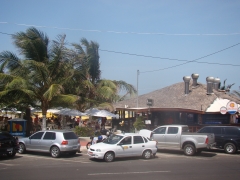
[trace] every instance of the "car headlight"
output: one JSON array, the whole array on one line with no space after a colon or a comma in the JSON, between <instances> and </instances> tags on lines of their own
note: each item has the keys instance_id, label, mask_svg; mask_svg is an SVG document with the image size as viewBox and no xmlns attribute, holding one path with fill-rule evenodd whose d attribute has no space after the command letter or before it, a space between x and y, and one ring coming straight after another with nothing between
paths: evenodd
<instances>
[{"instance_id":1,"label":"car headlight","mask_svg":"<svg viewBox=\"0 0 240 180\"><path fill-rule=\"evenodd\" d=\"M100 149L96 149L96 152L101 152L101 150Z\"/></svg>"}]
</instances>

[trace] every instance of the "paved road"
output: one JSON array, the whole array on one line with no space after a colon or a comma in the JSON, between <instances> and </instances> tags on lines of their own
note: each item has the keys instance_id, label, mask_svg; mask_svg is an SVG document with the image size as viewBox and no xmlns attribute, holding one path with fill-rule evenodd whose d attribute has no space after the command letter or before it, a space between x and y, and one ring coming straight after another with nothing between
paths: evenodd
<instances>
[{"instance_id":1,"label":"paved road","mask_svg":"<svg viewBox=\"0 0 240 180\"><path fill-rule=\"evenodd\" d=\"M71 179L69 180L81 179L85 180L92 179L104 180L109 179L120 180L150 180L159 179L164 180L175 179L179 180L184 179L210 179L214 180L239 179L240 175L240 154L230 155L218 151L204 152L198 156L189 157L184 155L179 151L162 151L157 153L156 159L145 160L141 158L121 158L111 163L107 163L101 160L89 160L89 159L85 152L71 156L66 155L56 159L52 158L47 154L37 153L17 154L15 158L11 159L3 157L0 158L0 176L1 180L28 180L57 179L55 180L64 179Z\"/></svg>"}]
</instances>

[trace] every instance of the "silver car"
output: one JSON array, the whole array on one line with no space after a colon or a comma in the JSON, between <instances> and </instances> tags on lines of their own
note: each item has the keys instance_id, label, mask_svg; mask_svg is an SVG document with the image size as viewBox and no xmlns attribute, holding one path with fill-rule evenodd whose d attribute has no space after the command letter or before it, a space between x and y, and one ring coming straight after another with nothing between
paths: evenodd
<instances>
[{"instance_id":1,"label":"silver car","mask_svg":"<svg viewBox=\"0 0 240 180\"><path fill-rule=\"evenodd\" d=\"M157 151L157 142L146 138L138 134L132 133L126 133L124 134L114 134L102 142L90 146L88 150L88 154L90 158L104 159L106 162L110 162L114 160L114 158L121 157L141 156L146 159L150 159L150 158L155 156Z\"/></svg>"},{"instance_id":2,"label":"silver car","mask_svg":"<svg viewBox=\"0 0 240 180\"><path fill-rule=\"evenodd\" d=\"M74 132L70 131L62 130L48 130L44 131L39 131L35 133L29 137L23 138L19 138L19 148L18 152L21 154L26 152L27 151L48 152L50 152L51 156L55 158L59 157L61 153L66 153L66 152L72 155L77 154L75 153L80 152L80 141L79 139Z\"/></svg>"}]
</instances>

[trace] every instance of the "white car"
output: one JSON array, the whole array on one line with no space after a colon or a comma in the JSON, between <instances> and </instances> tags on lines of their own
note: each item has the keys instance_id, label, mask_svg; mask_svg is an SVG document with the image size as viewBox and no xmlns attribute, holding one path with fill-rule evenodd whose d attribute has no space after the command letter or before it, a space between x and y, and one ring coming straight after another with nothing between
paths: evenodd
<instances>
[{"instance_id":1,"label":"white car","mask_svg":"<svg viewBox=\"0 0 240 180\"><path fill-rule=\"evenodd\" d=\"M88 150L88 154L90 158L103 159L107 162L111 162L112 161L116 158L120 157L141 156L146 159L150 159L150 158L155 156L157 151L157 142L149 139L145 137L138 134L132 133L127 133L123 134L114 134L112 135L108 138L103 141L103 142L92 145L90 147Z\"/></svg>"}]
</instances>

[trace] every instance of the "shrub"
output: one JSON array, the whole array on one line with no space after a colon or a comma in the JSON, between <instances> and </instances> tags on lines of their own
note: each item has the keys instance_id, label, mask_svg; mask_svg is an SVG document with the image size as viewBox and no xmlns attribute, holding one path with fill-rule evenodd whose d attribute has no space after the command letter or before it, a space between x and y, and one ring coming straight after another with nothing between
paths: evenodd
<instances>
[{"instance_id":1,"label":"shrub","mask_svg":"<svg viewBox=\"0 0 240 180\"><path fill-rule=\"evenodd\" d=\"M74 130L74 131L78 136L83 137L89 137L94 136L94 130L90 127L82 127L76 126Z\"/></svg>"},{"instance_id":2,"label":"shrub","mask_svg":"<svg viewBox=\"0 0 240 180\"><path fill-rule=\"evenodd\" d=\"M140 130L144 128L145 127L144 120L142 116L138 116L140 117L137 117L135 123L134 121L133 125L136 130Z\"/></svg>"}]
</instances>

